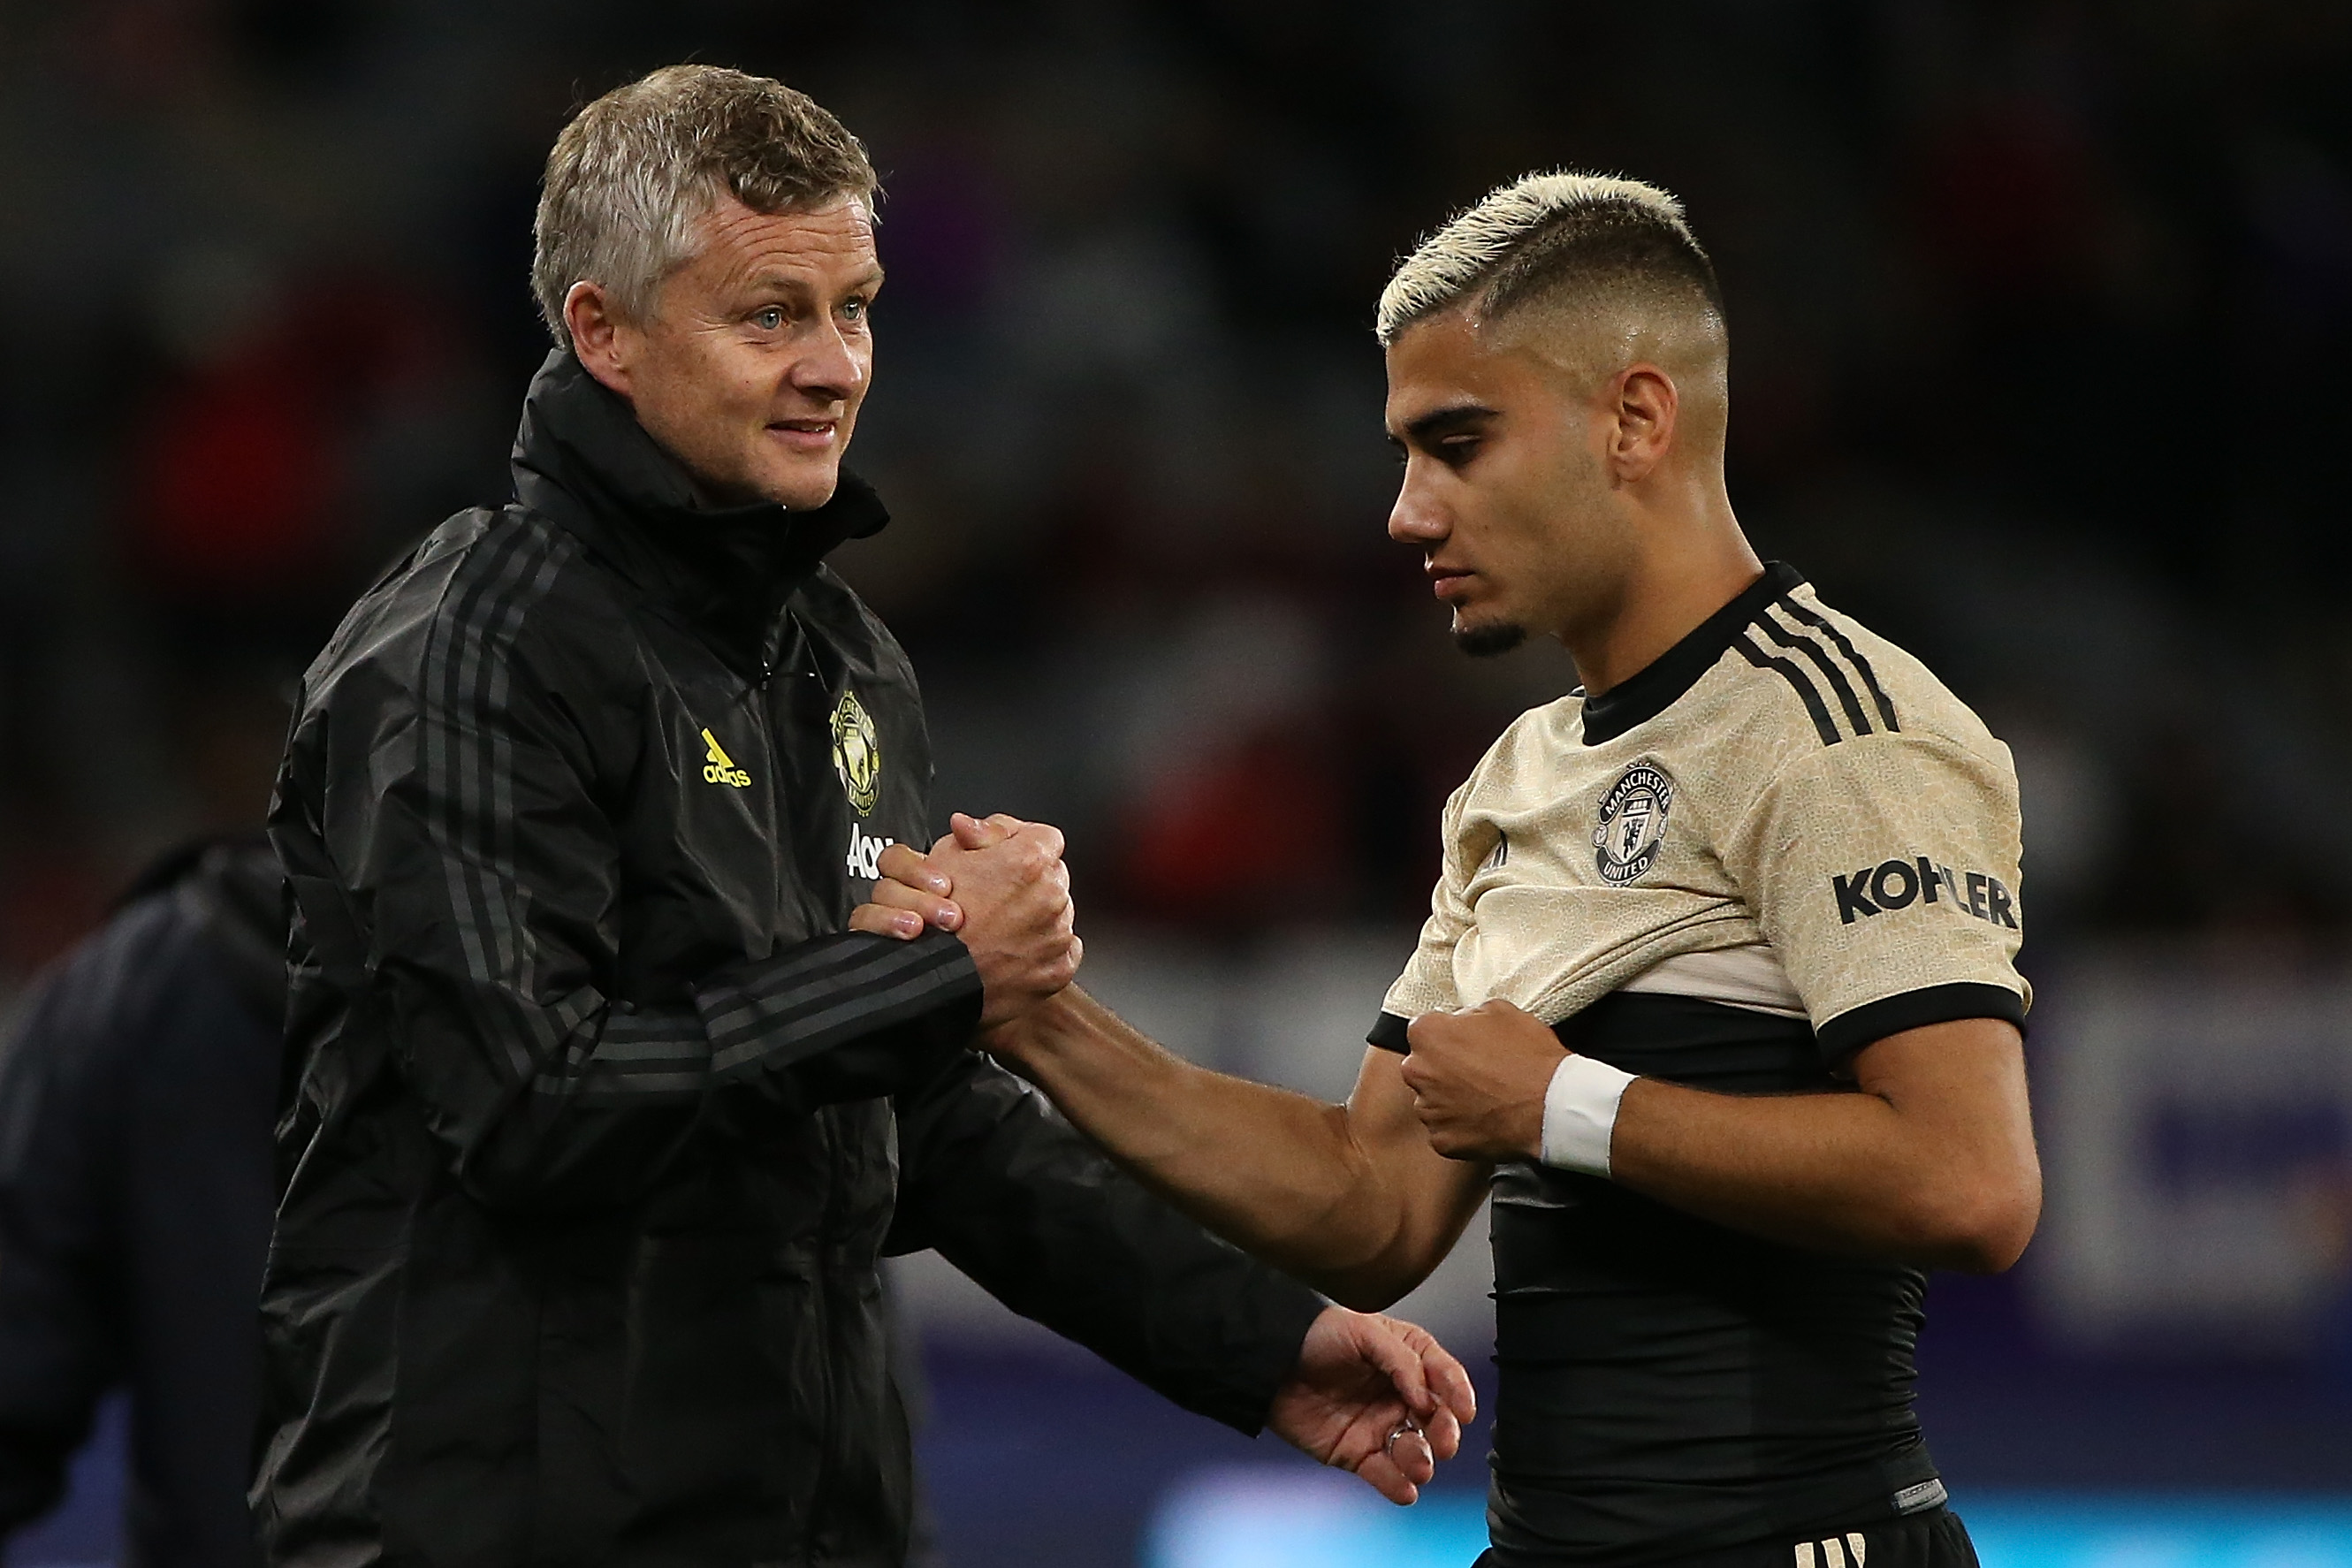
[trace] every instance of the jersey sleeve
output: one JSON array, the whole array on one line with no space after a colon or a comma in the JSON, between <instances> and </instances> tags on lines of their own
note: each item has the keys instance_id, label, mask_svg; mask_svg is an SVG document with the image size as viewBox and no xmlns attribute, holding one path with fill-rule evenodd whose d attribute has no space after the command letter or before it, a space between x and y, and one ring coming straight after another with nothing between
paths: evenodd
<instances>
[{"instance_id":1,"label":"jersey sleeve","mask_svg":"<svg viewBox=\"0 0 2352 1568\"><path fill-rule=\"evenodd\" d=\"M1456 1010L1461 1005L1455 983L1454 949L1475 920L1465 893L1475 864L1467 858L1459 830L1469 785L1465 784L1450 798L1443 815L1443 867L1432 896L1432 910L1422 927L1414 952L1384 997L1380 1015L1367 1037L1369 1044L1401 1054L1407 1051L1406 1028L1413 1018L1425 1012Z\"/></svg>"},{"instance_id":2,"label":"jersey sleeve","mask_svg":"<svg viewBox=\"0 0 2352 1568\"><path fill-rule=\"evenodd\" d=\"M1774 773L1725 846L1727 867L1739 882L1809 1014L1825 1058L1838 1062L1876 1039L1927 1025L1973 1017L2000 1018L2022 1026L2032 993L2014 965L2021 938L2019 865L2021 843L2016 780L2004 751L1990 756L1939 736L1904 732L1852 739L1807 753Z\"/></svg>"}]
</instances>

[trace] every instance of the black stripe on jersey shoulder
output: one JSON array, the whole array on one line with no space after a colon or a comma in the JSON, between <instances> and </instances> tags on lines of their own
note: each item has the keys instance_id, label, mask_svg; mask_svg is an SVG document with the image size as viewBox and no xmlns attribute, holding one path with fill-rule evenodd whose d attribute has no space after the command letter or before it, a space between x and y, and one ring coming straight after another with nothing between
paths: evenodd
<instances>
[{"instance_id":1,"label":"black stripe on jersey shoulder","mask_svg":"<svg viewBox=\"0 0 2352 1568\"><path fill-rule=\"evenodd\" d=\"M2023 1001L2018 993L1998 984L1979 982L1957 982L1920 988L1855 1007L1827 1021L1817 1031L1824 1059L1835 1063L1867 1046L1898 1033L1939 1023L1975 1018L1993 1018L2008 1022L2023 1031L2026 1017Z\"/></svg>"},{"instance_id":2,"label":"black stripe on jersey shoulder","mask_svg":"<svg viewBox=\"0 0 2352 1568\"><path fill-rule=\"evenodd\" d=\"M1856 737L1873 732L1872 727L1843 669L1834 661L1827 648L1811 637L1784 627L1772 616L1769 606L1753 624L1777 644L1806 658L1827 681L1846 717L1849 727Z\"/></svg>"},{"instance_id":3,"label":"black stripe on jersey shoulder","mask_svg":"<svg viewBox=\"0 0 2352 1568\"><path fill-rule=\"evenodd\" d=\"M1768 654L1743 631L1734 641L1732 647L1756 668L1770 670L1780 675L1800 697L1824 746L1834 745L1844 738L1838 731L1821 695L1807 674L1789 659Z\"/></svg>"},{"instance_id":4,"label":"black stripe on jersey shoulder","mask_svg":"<svg viewBox=\"0 0 2352 1568\"><path fill-rule=\"evenodd\" d=\"M1879 682L1872 666L1833 622L1798 603L1791 594L1785 594L1774 603L1787 614L1827 637L1860 676L1872 697L1885 731L1899 733L1900 728L1895 707Z\"/></svg>"},{"instance_id":5,"label":"black stripe on jersey shoulder","mask_svg":"<svg viewBox=\"0 0 2352 1568\"><path fill-rule=\"evenodd\" d=\"M1594 746L1612 741L1660 714L1694 687L1773 600L1804 584L1804 575L1784 563L1772 562L1756 581L1637 673L1601 695L1586 699L1581 710L1582 743Z\"/></svg>"}]
</instances>

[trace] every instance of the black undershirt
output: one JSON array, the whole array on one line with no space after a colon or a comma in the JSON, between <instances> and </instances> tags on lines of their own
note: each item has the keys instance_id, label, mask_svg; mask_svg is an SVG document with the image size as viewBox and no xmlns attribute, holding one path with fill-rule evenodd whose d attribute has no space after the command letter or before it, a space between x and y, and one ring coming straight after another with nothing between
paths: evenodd
<instances>
[{"instance_id":1,"label":"black undershirt","mask_svg":"<svg viewBox=\"0 0 2352 1568\"><path fill-rule=\"evenodd\" d=\"M1680 1212L1607 1182L1518 1162L1496 1172L1492 1212L1499 1381L1490 1511L1496 1564L1509 1568L1574 1562L1585 1568L1627 1568L1821 1525L1860 1523L1896 1512L1894 1494L1936 1477L1912 1410L1913 1363L1926 1277L1906 1267L1846 1258L1763 1240ZM1737 1094L1851 1091L1831 1070L1807 1023L1693 998L1619 992L1557 1026L1567 1047L1641 1076ZM1383 1015L1380 1031L1400 1037L1404 1020Z\"/></svg>"}]
</instances>

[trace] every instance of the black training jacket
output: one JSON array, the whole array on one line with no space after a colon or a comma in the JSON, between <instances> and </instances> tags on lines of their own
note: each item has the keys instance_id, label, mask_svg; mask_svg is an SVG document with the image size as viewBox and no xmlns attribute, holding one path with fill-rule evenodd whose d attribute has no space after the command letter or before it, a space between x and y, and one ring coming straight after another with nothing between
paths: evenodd
<instances>
[{"instance_id":1,"label":"black training jacket","mask_svg":"<svg viewBox=\"0 0 2352 1568\"><path fill-rule=\"evenodd\" d=\"M124 1560L137 1568L251 1568L256 1555L245 1500L259 1357L254 1310L273 1207L268 1141L278 1094L284 991L284 919L276 862L257 834L190 845L144 872L110 919L36 980L0 1056L0 1538L50 1509L104 1394L127 1387L131 1413Z\"/></svg>"},{"instance_id":2,"label":"black training jacket","mask_svg":"<svg viewBox=\"0 0 2352 1568\"><path fill-rule=\"evenodd\" d=\"M269 1377L256 1509L267 1558L297 1564L898 1564L905 1553L910 1476L905 1420L887 1368L877 1257L934 1247L1014 1310L1080 1341L1181 1405L1255 1431L1321 1302L1144 1195L1014 1079L968 1048L980 988L961 942L940 933L907 944L843 931L882 841L927 842L931 765L915 679L896 641L820 558L886 515L855 479L818 511L708 508L618 399L559 353L531 385L515 452L516 503L452 518L359 602L307 676L270 824L296 899L289 1038L301 1078L278 1136L285 1188L263 1294Z\"/></svg>"}]
</instances>

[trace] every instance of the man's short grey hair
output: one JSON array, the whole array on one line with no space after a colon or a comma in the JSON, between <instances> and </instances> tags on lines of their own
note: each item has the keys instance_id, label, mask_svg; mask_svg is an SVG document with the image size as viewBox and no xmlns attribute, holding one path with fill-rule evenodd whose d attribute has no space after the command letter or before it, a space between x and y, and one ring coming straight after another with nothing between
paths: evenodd
<instances>
[{"instance_id":1,"label":"man's short grey hair","mask_svg":"<svg viewBox=\"0 0 2352 1568\"><path fill-rule=\"evenodd\" d=\"M1571 172L1532 174L1497 189L1449 221L1402 262L1381 295L1374 330L1384 346L1415 322L1472 300L1479 320L1491 321L1538 299L1550 299L1570 287L1631 283L1692 295L1719 320L1722 301L1712 264L1688 226L1680 200L1657 186L1622 177Z\"/></svg>"},{"instance_id":2,"label":"man's short grey hair","mask_svg":"<svg viewBox=\"0 0 2352 1568\"><path fill-rule=\"evenodd\" d=\"M700 221L728 195L763 214L817 207L844 197L862 198L871 209L879 184L863 145L830 113L807 96L774 80L709 65L667 67L599 98L580 110L560 133L548 161L536 220L532 284L541 315L559 346L571 346L562 307L571 289L583 279L601 285L630 320L648 320L663 279L696 254Z\"/></svg>"}]
</instances>

